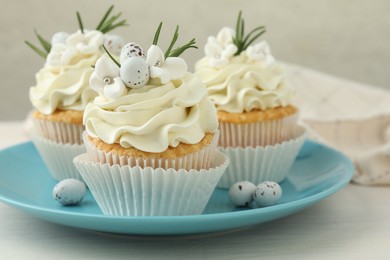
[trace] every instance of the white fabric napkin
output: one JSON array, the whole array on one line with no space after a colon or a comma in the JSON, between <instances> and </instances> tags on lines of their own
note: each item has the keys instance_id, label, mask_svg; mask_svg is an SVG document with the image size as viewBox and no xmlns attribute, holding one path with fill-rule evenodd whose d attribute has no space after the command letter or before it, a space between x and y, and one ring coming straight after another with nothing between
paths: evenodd
<instances>
[{"instance_id":1,"label":"white fabric napkin","mask_svg":"<svg viewBox=\"0 0 390 260\"><path fill-rule=\"evenodd\" d=\"M296 65L286 64L287 76L289 82L297 91L295 103L301 109L300 122L308 127L311 138L338 149L354 161L356 169L352 182L368 185L390 185L390 91L342 79Z\"/></svg>"}]
</instances>

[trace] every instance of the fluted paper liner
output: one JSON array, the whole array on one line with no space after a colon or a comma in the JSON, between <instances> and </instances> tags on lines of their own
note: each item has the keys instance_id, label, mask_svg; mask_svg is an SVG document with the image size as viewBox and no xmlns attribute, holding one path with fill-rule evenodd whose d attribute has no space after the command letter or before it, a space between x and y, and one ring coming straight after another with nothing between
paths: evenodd
<instances>
[{"instance_id":1,"label":"fluted paper liner","mask_svg":"<svg viewBox=\"0 0 390 260\"><path fill-rule=\"evenodd\" d=\"M50 140L60 143L67 144L65 143L76 144L82 144L82 133L86 127L80 124L72 124L60 122L57 122L32 118L32 121L36 134Z\"/></svg>"},{"instance_id":2,"label":"fluted paper liner","mask_svg":"<svg viewBox=\"0 0 390 260\"><path fill-rule=\"evenodd\" d=\"M222 153L217 151L209 169L193 170L184 170L166 169L158 168L154 169L150 167L142 168L138 166L132 167L127 165L121 166L117 164L111 165L92 161L86 153L78 156L74 159L74 163L90 190L100 208L105 215L124 216L166 216L195 215L202 213L214 190L229 162L228 158Z\"/></svg>"},{"instance_id":3,"label":"fluted paper liner","mask_svg":"<svg viewBox=\"0 0 390 260\"><path fill-rule=\"evenodd\" d=\"M178 170L180 169L184 169L188 170L193 169L205 169L209 168L212 162L211 160L214 156L218 141L219 133L217 130L214 134L214 138L210 144L195 152L188 154L184 156L172 159L162 158L148 158L134 157L120 156L117 154L111 152L107 153L98 149L94 144L89 141L87 132L83 132L83 137L84 143L86 147L87 153L92 161L99 162L103 164L106 163L113 165L118 164L122 166L124 165L128 165L132 167L137 166L143 167L162 168L166 169L171 168Z\"/></svg>"},{"instance_id":4,"label":"fluted paper liner","mask_svg":"<svg viewBox=\"0 0 390 260\"><path fill-rule=\"evenodd\" d=\"M58 143L54 141L49 140L40 136L31 130L30 135L35 146L48 169L51 176L55 179L59 181L69 178L73 178L83 180L74 165L73 162L74 157L83 153L85 153L85 149L84 145L80 144L68 144Z\"/></svg>"},{"instance_id":5,"label":"fluted paper liner","mask_svg":"<svg viewBox=\"0 0 390 260\"><path fill-rule=\"evenodd\" d=\"M244 147L251 146L253 147L271 145L283 142L293 138L294 132L293 130L296 124L298 116L298 112L294 114L280 119L253 123L241 124L221 122L219 123L220 137L218 145L222 147Z\"/></svg>"},{"instance_id":6,"label":"fluted paper liner","mask_svg":"<svg viewBox=\"0 0 390 260\"><path fill-rule=\"evenodd\" d=\"M218 184L218 188L229 188L235 183L241 181L250 181L256 185L264 181L271 181L280 182L286 178L295 160L297 155L305 140L305 129L297 125L294 129L294 138L276 145L269 145L264 147L260 146L254 147L219 148L220 151L227 155L230 160L230 164L225 173Z\"/></svg>"}]
</instances>

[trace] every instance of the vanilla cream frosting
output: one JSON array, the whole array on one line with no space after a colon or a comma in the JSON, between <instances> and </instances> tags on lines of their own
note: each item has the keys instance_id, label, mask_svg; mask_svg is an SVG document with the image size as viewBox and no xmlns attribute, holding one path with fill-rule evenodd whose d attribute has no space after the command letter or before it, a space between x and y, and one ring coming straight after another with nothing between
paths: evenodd
<instances>
[{"instance_id":1,"label":"vanilla cream frosting","mask_svg":"<svg viewBox=\"0 0 390 260\"><path fill-rule=\"evenodd\" d=\"M77 63L70 65L51 66L47 64L36 74L36 86L30 87L30 99L34 107L40 112L47 115L53 113L56 109L65 110L75 110L82 111L88 103L92 101L97 94L96 92L89 87L89 80L93 70L91 65L95 64L101 53L96 53L92 55L84 55L80 57Z\"/></svg>"},{"instance_id":2,"label":"vanilla cream frosting","mask_svg":"<svg viewBox=\"0 0 390 260\"><path fill-rule=\"evenodd\" d=\"M93 70L91 66L95 64L99 57L103 55L101 48L104 40L104 36L100 31L94 30L85 30L83 34L80 30L70 35L63 33L59 33L61 37L61 41L55 41L52 45L44 66L36 75L36 86L30 87L30 99L34 107L40 112L47 115L52 114L56 109L65 110L74 110L83 111L87 103L91 102L97 94L96 92L89 87L89 80Z\"/></svg>"},{"instance_id":3,"label":"vanilla cream frosting","mask_svg":"<svg viewBox=\"0 0 390 260\"><path fill-rule=\"evenodd\" d=\"M207 132L215 132L218 126L215 108L207 96L207 91L203 84L192 73L187 73L183 78L171 81L162 85L159 80L150 80L148 84L138 89L127 89L127 93L115 100L102 95L95 98L94 102L87 105L84 114L84 124L89 135L100 139L109 144L118 143L125 148L134 147L142 151L158 153L166 150L168 146L177 147L179 143L194 144L199 143Z\"/></svg>"},{"instance_id":4,"label":"vanilla cream frosting","mask_svg":"<svg viewBox=\"0 0 390 260\"><path fill-rule=\"evenodd\" d=\"M214 103L218 110L222 110L232 113L237 113L248 112L254 109L259 109L264 110L281 106L286 106L290 103L294 93L293 89L287 86L284 77L284 69L280 64L274 63L269 64L251 59L244 50L240 55L231 57L227 64L214 67L210 66L209 61L210 57L206 56L195 64L196 73L207 87L209 97Z\"/></svg>"}]
</instances>

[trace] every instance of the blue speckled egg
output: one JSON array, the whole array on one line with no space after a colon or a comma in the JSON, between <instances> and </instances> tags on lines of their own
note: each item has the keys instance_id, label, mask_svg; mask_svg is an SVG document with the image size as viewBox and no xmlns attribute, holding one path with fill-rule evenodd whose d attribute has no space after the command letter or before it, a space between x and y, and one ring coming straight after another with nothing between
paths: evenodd
<instances>
[{"instance_id":1,"label":"blue speckled egg","mask_svg":"<svg viewBox=\"0 0 390 260\"><path fill-rule=\"evenodd\" d=\"M84 183L79 180L75 179L67 179L60 181L53 189L53 198L60 203L65 206L71 206L79 204L85 196L86 192L86 187Z\"/></svg>"}]
</instances>

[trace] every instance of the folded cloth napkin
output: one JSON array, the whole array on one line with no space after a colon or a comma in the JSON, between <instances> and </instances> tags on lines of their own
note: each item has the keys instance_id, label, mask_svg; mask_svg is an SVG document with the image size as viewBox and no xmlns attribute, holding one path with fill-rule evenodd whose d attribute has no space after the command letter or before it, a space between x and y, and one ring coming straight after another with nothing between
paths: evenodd
<instances>
[{"instance_id":1,"label":"folded cloth napkin","mask_svg":"<svg viewBox=\"0 0 390 260\"><path fill-rule=\"evenodd\" d=\"M390 91L342 79L296 65L286 64L288 82L296 88L297 92L295 103L301 109L300 120L309 130L309 137L338 149L354 161L356 167L356 171L352 181L356 183L367 185L390 185Z\"/></svg>"}]
</instances>

